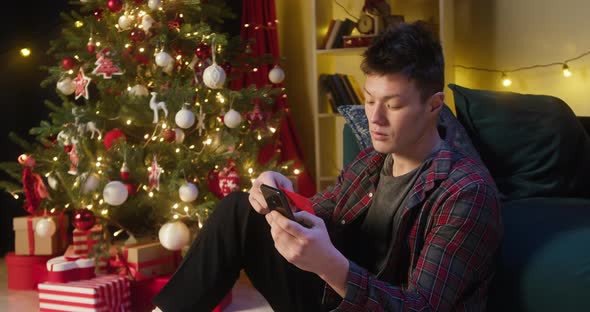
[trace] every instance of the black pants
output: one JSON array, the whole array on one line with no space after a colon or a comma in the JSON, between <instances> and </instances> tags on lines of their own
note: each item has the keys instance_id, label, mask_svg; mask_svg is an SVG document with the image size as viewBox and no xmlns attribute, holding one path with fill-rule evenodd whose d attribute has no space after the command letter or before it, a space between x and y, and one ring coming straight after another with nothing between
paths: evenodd
<instances>
[{"instance_id":1,"label":"black pants","mask_svg":"<svg viewBox=\"0 0 590 312\"><path fill-rule=\"evenodd\" d=\"M323 293L324 283L317 275L299 269L285 260L276 250L270 232L270 228L263 215L258 214L249 203L247 193L235 192L224 198L209 218L185 257L181 265L169 282L152 301L165 312L196 311L211 311L232 288L238 277L240 270L244 269L255 288L264 296L275 311L321 311L321 298Z\"/></svg>"}]
</instances>

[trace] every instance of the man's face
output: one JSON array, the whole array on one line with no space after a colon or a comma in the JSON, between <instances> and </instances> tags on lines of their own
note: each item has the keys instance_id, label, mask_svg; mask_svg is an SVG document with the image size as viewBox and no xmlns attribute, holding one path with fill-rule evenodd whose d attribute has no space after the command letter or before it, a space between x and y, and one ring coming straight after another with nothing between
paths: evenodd
<instances>
[{"instance_id":1,"label":"man's face","mask_svg":"<svg viewBox=\"0 0 590 312\"><path fill-rule=\"evenodd\" d=\"M411 154L416 143L424 139L425 134L433 122L428 104L421 101L420 94L414 82L399 74L389 75L367 75L364 88L366 101L365 110L368 120L373 145L376 151L382 153Z\"/></svg>"}]
</instances>

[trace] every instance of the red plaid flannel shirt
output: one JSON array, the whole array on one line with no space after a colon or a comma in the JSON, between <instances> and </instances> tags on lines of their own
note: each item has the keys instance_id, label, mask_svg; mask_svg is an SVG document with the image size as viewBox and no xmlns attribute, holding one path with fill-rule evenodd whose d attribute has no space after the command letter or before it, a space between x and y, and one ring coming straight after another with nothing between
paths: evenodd
<instances>
[{"instance_id":1,"label":"red plaid flannel shirt","mask_svg":"<svg viewBox=\"0 0 590 312\"><path fill-rule=\"evenodd\" d=\"M482 311L486 309L487 293L494 271L494 260L502 235L499 200L497 189L487 169L478 161L455 150L445 141L441 149L430 162L415 183L402 208L398 239L394 242L392 257L402 257L401 261L388 261L388 264L397 263L406 264L399 267L388 265L379 279L360 266L351 261L347 281L346 295L338 305L336 311ZM343 172L335 185L311 198L316 214L324 219L332 236L369 208L371 199L376 189L380 171L385 157L370 148L363 151ZM341 298L327 285L324 300L329 303Z\"/></svg>"}]
</instances>

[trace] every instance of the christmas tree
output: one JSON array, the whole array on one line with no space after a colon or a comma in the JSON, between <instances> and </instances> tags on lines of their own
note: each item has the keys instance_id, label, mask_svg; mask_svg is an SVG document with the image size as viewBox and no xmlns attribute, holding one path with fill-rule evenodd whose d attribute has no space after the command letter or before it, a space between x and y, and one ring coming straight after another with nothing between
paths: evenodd
<instances>
[{"instance_id":1,"label":"christmas tree","mask_svg":"<svg viewBox=\"0 0 590 312\"><path fill-rule=\"evenodd\" d=\"M273 146L281 114L272 112L274 103L285 91L279 85L285 75L276 65L270 72L268 86L239 88L230 82L266 66L273 67L279 60L268 57L254 57L250 52L250 44L220 31L224 20L235 17L222 1L188 0L179 1L143 0L88 0L80 2L73 12L62 14L64 21L62 36L52 41L48 53L55 57L55 64L47 67L48 76L41 86L54 87L62 103L46 102L51 111L50 118L31 130L38 140L32 143L11 135L25 152L15 163L3 163L2 167L14 180L1 182L0 186L15 196L24 193L24 207L30 214L43 215L71 212L77 229L88 230L96 221L104 225L106 240L121 232L137 237L154 237L172 230L175 237L162 245L170 249L178 249L188 242L188 228L198 228L222 197L233 191L249 189L252 179L265 170L292 172L287 164L277 164L276 159L258 161L260 148ZM36 228L38 235L53 235L55 224Z\"/></svg>"}]
</instances>

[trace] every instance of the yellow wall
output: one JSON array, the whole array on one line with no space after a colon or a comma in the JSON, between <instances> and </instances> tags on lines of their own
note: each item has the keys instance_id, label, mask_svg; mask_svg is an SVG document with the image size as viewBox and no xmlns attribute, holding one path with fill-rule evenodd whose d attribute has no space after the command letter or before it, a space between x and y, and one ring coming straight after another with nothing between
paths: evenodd
<instances>
[{"instance_id":1,"label":"yellow wall","mask_svg":"<svg viewBox=\"0 0 590 312\"><path fill-rule=\"evenodd\" d=\"M587 15L590 10L590 1L584 0L455 0L455 31L454 60L455 64L502 69L508 69L544 63L561 62L590 50L590 20ZM455 82L466 87L499 90L505 90L523 93L542 94L557 96L567 102L577 115L590 116L590 55L568 64L573 73L572 77L566 78L562 75L560 66L536 69L510 74L513 84L508 88L501 86L499 74L472 71L455 68Z\"/></svg>"},{"instance_id":2,"label":"yellow wall","mask_svg":"<svg viewBox=\"0 0 590 312\"><path fill-rule=\"evenodd\" d=\"M310 85L316 82L308 80L310 76L309 72L313 61L310 57L310 53L301 53L307 49L315 49L314 42L311 35L305 35L313 33L312 27L309 21L313 18L312 11L312 1L302 0L276 0L276 11L279 22L278 35L281 54L285 59L283 65L286 75L284 84L287 89L288 99L297 132L300 137L305 159L306 168L313 171L314 165L314 130L312 124L312 108L309 100L312 96L310 92Z\"/></svg>"}]
</instances>

